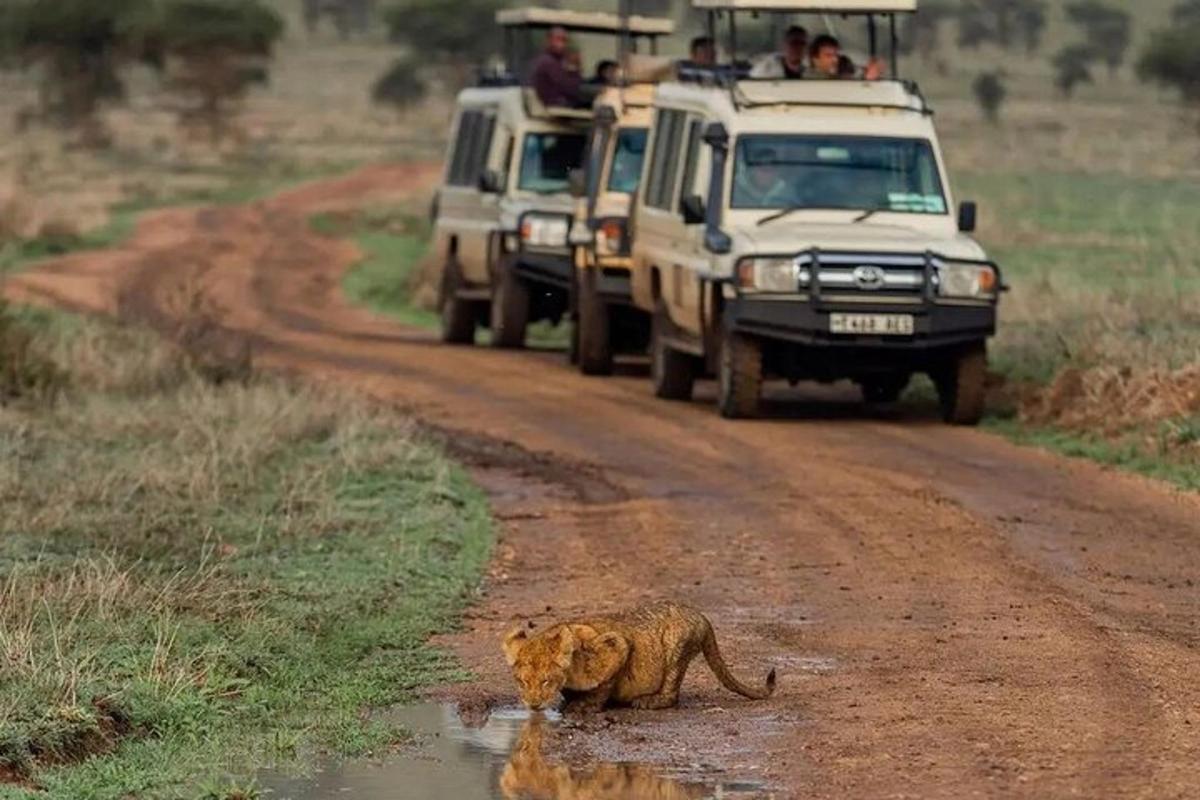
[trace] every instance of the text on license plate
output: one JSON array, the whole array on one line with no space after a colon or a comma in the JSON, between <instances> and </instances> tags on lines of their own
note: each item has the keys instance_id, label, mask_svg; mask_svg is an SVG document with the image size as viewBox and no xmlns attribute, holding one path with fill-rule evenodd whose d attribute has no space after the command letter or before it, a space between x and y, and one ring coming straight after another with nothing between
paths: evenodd
<instances>
[{"instance_id":1,"label":"text on license plate","mask_svg":"<svg viewBox=\"0 0 1200 800\"><path fill-rule=\"evenodd\" d=\"M830 315L830 332L836 334L881 335L912 336L915 330L914 317L910 315L864 314L835 314Z\"/></svg>"}]
</instances>

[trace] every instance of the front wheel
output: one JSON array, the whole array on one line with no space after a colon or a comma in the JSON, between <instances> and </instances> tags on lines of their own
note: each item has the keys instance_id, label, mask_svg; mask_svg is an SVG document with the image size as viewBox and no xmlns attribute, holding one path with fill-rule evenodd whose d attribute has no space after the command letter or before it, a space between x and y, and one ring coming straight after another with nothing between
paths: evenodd
<instances>
[{"instance_id":1,"label":"front wheel","mask_svg":"<svg viewBox=\"0 0 1200 800\"><path fill-rule=\"evenodd\" d=\"M497 267L493 276L490 321L492 347L514 349L524 347L530 311L530 297L529 290L516 273L511 261L502 261Z\"/></svg>"},{"instance_id":2,"label":"front wheel","mask_svg":"<svg viewBox=\"0 0 1200 800\"><path fill-rule=\"evenodd\" d=\"M666 335L670 328L670 322L665 309L660 306L656 312L652 321L651 344L651 371L655 394L659 398L668 400L687 401L692 398L696 373L696 367L693 357L674 349L666 342Z\"/></svg>"},{"instance_id":3,"label":"front wheel","mask_svg":"<svg viewBox=\"0 0 1200 800\"><path fill-rule=\"evenodd\" d=\"M763 378L762 373L762 346L758 339L727 330L723 336L718 369L718 408L721 415L728 419L745 419L759 416Z\"/></svg>"},{"instance_id":4,"label":"front wheel","mask_svg":"<svg viewBox=\"0 0 1200 800\"><path fill-rule=\"evenodd\" d=\"M986 346L980 343L965 350L935 374L933 378L938 392L943 418L949 425L976 426L981 420L985 409L987 366Z\"/></svg>"},{"instance_id":5,"label":"front wheel","mask_svg":"<svg viewBox=\"0 0 1200 800\"><path fill-rule=\"evenodd\" d=\"M440 303L441 337L443 342L449 344L473 344L475 339L476 323L475 310L470 302L462 300L457 294L463 283L460 267L456 259L450 256L445 264L442 281Z\"/></svg>"},{"instance_id":6,"label":"front wheel","mask_svg":"<svg viewBox=\"0 0 1200 800\"><path fill-rule=\"evenodd\" d=\"M597 290L594 270L585 270L578 280L578 311L576 319L576 334L578 338L578 361L581 372L586 375L598 376L611 375L614 367L614 358L610 338L610 326L609 309Z\"/></svg>"}]
</instances>

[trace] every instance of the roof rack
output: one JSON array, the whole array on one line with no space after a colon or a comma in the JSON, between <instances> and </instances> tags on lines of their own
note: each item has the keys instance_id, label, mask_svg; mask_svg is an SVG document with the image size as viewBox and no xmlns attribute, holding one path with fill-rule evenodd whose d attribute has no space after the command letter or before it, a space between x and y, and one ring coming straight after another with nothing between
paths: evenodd
<instances>
[{"instance_id":1,"label":"roof rack","mask_svg":"<svg viewBox=\"0 0 1200 800\"><path fill-rule=\"evenodd\" d=\"M666 18L630 16L627 21L615 14L599 12L585 12L544 8L521 8L498 11L496 15L496 23L503 28L517 28L540 29L558 27L581 33L607 33L617 35L627 33L639 37L654 37L670 35L676 30L674 21Z\"/></svg>"}]
</instances>

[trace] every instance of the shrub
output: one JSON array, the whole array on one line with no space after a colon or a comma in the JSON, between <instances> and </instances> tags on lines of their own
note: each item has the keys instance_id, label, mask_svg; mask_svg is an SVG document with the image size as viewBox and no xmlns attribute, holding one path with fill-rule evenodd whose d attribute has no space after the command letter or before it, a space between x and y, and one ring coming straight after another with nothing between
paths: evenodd
<instances>
[{"instance_id":1,"label":"shrub","mask_svg":"<svg viewBox=\"0 0 1200 800\"><path fill-rule=\"evenodd\" d=\"M1200 22L1159 32L1153 36L1140 58L1137 66L1138 74L1143 81L1154 83L1177 90L1185 102L1194 105L1200 105L1200 51L1195 44L1200 38Z\"/></svg>"},{"instance_id":2,"label":"shrub","mask_svg":"<svg viewBox=\"0 0 1200 800\"><path fill-rule=\"evenodd\" d=\"M168 68L168 86L194 102L183 113L182 122L199 124L207 128L212 138L219 139L226 131L233 104L240 99L252 84L265 81L268 74L267 63L275 44L283 34L284 24L279 14L258 0L170 0L163 10L156 32L157 45Z\"/></svg>"},{"instance_id":3,"label":"shrub","mask_svg":"<svg viewBox=\"0 0 1200 800\"><path fill-rule=\"evenodd\" d=\"M1132 19L1130 13L1106 4L1100 0L1080 0L1067 5L1066 10L1068 18L1082 29L1088 44L1093 50L1096 57L1104 61L1109 68L1110 73L1115 73L1125 61L1132 41Z\"/></svg>"},{"instance_id":4,"label":"shrub","mask_svg":"<svg viewBox=\"0 0 1200 800\"><path fill-rule=\"evenodd\" d=\"M39 70L41 75L40 110L42 117L66 127L82 129L88 141L99 142L103 137L96 115L102 101L122 98L124 90L120 70L126 63L143 56L145 39L153 20L154 0L14 0L0 7L0 45L5 62Z\"/></svg>"},{"instance_id":5,"label":"shrub","mask_svg":"<svg viewBox=\"0 0 1200 800\"><path fill-rule=\"evenodd\" d=\"M991 71L980 73L972 84L973 91L977 101L987 120L993 124L998 124L1000 119L1000 111L1007 97L1007 89L1003 71Z\"/></svg>"},{"instance_id":6,"label":"shrub","mask_svg":"<svg viewBox=\"0 0 1200 800\"><path fill-rule=\"evenodd\" d=\"M420 67L415 58L407 56L397 60L389 70L377 80L372 89L372 99L377 103L403 109L413 105L425 98L429 87L420 74Z\"/></svg>"},{"instance_id":7,"label":"shrub","mask_svg":"<svg viewBox=\"0 0 1200 800\"><path fill-rule=\"evenodd\" d=\"M1064 96L1070 98L1079 84L1091 84L1094 80L1091 71L1091 64L1097 55L1090 45L1068 45L1058 52L1052 61L1056 72L1055 85L1062 92Z\"/></svg>"}]
</instances>

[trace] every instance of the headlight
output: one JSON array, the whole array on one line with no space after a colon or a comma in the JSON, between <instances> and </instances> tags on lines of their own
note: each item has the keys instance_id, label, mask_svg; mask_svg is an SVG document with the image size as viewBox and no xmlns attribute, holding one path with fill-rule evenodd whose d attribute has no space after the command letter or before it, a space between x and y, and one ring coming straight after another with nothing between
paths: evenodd
<instances>
[{"instance_id":1,"label":"headlight","mask_svg":"<svg viewBox=\"0 0 1200 800\"><path fill-rule=\"evenodd\" d=\"M568 239L569 225L567 218L563 217L555 217L528 215L523 218L521 226L521 238L525 246L551 248L562 248L567 246Z\"/></svg>"},{"instance_id":2,"label":"headlight","mask_svg":"<svg viewBox=\"0 0 1200 800\"><path fill-rule=\"evenodd\" d=\"M965 298L990 298L995 296L997 287L997 274L993 267L985 265L942 263L938 269L939 287L939 294L944 297Z\"/></svg>"},{"instance_id":3,"label":"headlight","mask_svg":"<svg viewBox=\"0 0 1200 800\"><path fill-rule=\"evenodd\" d=\"M800 269L797 265L794 256L785 258L744 258L738 262L736 272L738 287L744 290L779 293L793 293L799 291Z\"/></svg>"},{"instance_id":4,"label":"headlight","mask_svg":"<svg viewBox=\"0 0 1200 800\"><path fill-rule=\"evenodd\" d=\"M596 249L599 254L612 256L626 254L626 236L627 232L626 221L619 219L604 219L598 226L596 232Z\"/></svg>"}]
</instances>

